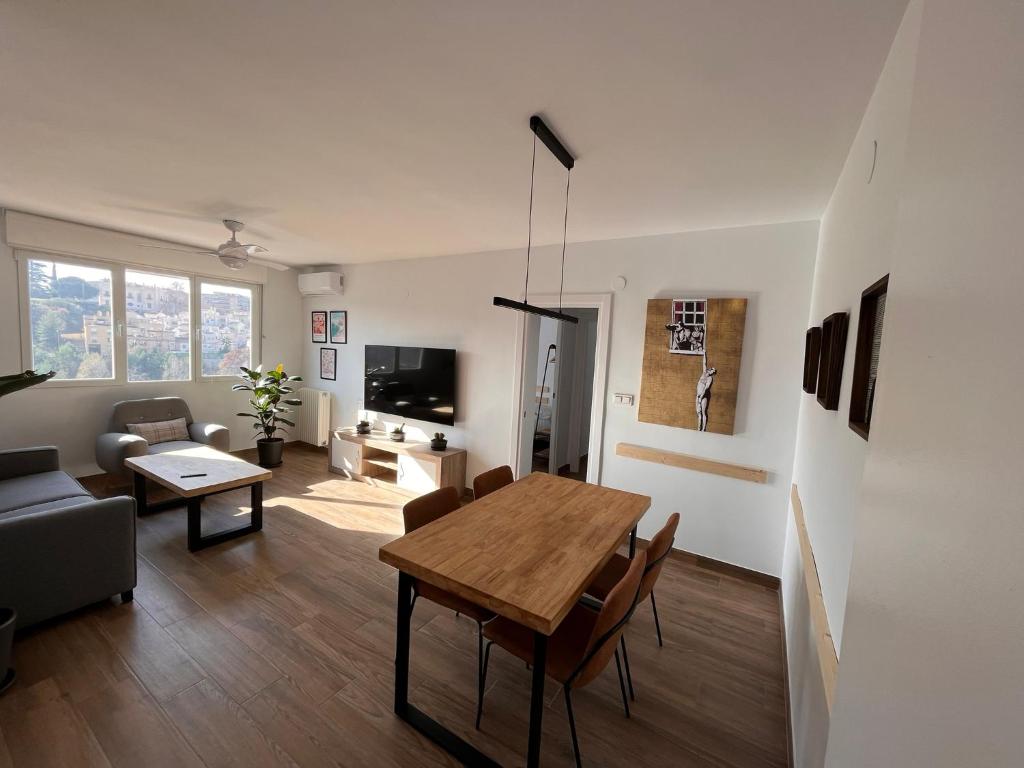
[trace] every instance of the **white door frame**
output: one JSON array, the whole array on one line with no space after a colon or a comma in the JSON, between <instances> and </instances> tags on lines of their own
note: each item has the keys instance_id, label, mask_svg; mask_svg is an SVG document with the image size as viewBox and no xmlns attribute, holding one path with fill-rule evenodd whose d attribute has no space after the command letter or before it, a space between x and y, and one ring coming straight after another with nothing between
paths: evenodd
<instances>
[{"instance_id":1,"label":"white door frame","mask_svg":"<svg viewBox=\"0 0 1024 768\"><path fill-rule=\"evenodd\" d=\"M598 310L591 419L588 453L587 482L599 485L601 476L604 414L607 401L607 368L610 343L610 330L612 303L612 293L594 293L590 294L563 294L560 302L565 309L592 308ZM515 346L515 378L513 418L510 448L510 466L519 467L520 436L523 423L521 409L524 381L525 316L523 321L517 324ZM547 308L558 308L559 296L555 294L530 295L528 303ZM534 370L532 382L535 387L535 374Z\"/></svg>"}]
</instances>

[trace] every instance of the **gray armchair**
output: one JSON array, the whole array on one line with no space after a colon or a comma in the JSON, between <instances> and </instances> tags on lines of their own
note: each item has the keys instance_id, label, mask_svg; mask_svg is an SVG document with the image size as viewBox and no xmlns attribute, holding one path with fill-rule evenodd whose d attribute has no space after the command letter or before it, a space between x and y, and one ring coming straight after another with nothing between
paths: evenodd
<instances>
[{"instance_id":1,"label":"gray armchair","mask_svg":"<svg viewBox=\"0 0 1024 768\"><path fill-rule=\"evenodd\" d=\"M206 445L225 452L229 450L230 436L227 427L212 423L194 422L187 404L183 399L176 397L154 398L122 401L115 404L107 432L98 436L96 442L96 462L107 473L122 476L129 474L123 465L126 458L170 451L201 444ZM142 437L128 432L127 424L173 420L179 418L185 418L191 440L167 442L151 445Z\"/></svg>"},{"instance_id":2,"label":"gray armchair","mask_svg":"<svg viewBox=\"0 0 1024 768\"><path fill-rule=\"evenodd\" d=\"M49 446L0 451L0 605L16 608L19 629L118 594L130 601L136 582L135 502L126 496L97 500L71 476L60 471L58 449Z\"/></svg>"}]
</instances>

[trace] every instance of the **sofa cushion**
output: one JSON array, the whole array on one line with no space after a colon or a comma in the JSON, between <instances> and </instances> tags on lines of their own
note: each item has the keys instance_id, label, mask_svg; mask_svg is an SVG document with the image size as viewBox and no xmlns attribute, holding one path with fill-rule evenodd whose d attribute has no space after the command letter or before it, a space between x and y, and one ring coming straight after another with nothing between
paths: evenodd
<instances>
[{"instance_id":1,"label":"sofa cushion","mask_svg":"<svg viewBox=\"0 0 1024 768\"><path fill-rule=\"evenodd\" d=\"M95 501L94 497L86 495L80 495L36 504L0 513L0 519L7 521L36 513L56 510L88 503Z\"/></svg>"},{"instance_id":2,"label":"sofa cushion","mask_svg":"<svg viewBox=\"0 0 1024 768\"><path fill-rule=\"evenodd\" d=\"M189 435L185 417L164 421L132 423L125 425L130 433L142 437L151 445L159 444L167 442L189 440Z\"/></svg>"},{"instance_id":3,"label":"sofa cushion","mask_svg":"<svg viewBox=\"0 0 1024 768\"><path fill-rule=\"evenodd\" d=\"M12 510L78 496L91 496L74 478L62 471L48 471L6 479L0 482L0 513L8 512Z\"/></svg>"}]
</instances>

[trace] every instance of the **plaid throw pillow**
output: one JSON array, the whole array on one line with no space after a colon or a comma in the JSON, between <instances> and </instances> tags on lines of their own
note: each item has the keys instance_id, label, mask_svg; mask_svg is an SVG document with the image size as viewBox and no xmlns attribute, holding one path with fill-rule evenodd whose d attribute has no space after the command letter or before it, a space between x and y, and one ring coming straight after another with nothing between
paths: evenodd
<instances>
[{"instance_id":1,"label":"plaid throw pillow","mask_svg":"<svg viewBox=\"0 0 1024 768\"><path fill-rule=\"evenodd\" d=\"M126 425L129 433L143 437L150 444L154 444L171 441L190 440L185 418L183 417L167 421L130 424Z\"/></svg>"}]
</instances>

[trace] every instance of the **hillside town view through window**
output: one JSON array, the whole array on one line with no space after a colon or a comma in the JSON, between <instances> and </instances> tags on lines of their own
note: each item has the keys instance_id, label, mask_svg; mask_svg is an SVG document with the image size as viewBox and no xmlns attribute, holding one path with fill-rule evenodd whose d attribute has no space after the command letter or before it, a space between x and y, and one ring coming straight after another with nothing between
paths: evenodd
<instances>
[{"instance_id":1,"label":"hillside town view through window","mask_svg":"<svg viewBox=\"0 0 1024 768\"><path fill-rule=\"evenodd\" d=\"M252 289L214 284L204 282L201 286L201 304L202 374L206 376L229 375L236 374L240 366L251 367L252 311Z\"/></svg>"},{"instance_id":2,"label":"hillside town view through window","mask_svg":"<svg viewBox=\"0 0 1024 768\"><path fill-rule=\"evenodd\" d=\"M109 270L32 259L28 261L28 270L32 361L32 369L40 371L56 370L58 379L113 379L113 328L111 304L112 274Z\"/></svg>"},{"instance_id":3,"label":"hillside town view through window","mask_svg":"<svg viewBox=\"0 0 1024 768\"><path fill-rule=\"evenodd\" d=\"M197 329L192 316L193 279L186 275L163 274L124 269L123 321L111 300L118 270L32 258L27 260L32 368L42 371L56 370L56 379L81 380L126 379L130 382L185 381L192 379L192 338L200 338L200 369L203 376L234 375L240 366L252 366L253 300L252 288L199 281L199 325ZM124 352L118 350L116 329L122 321L125 338ZM125 370L118 354L126 354L127 365Z\"/></svg>"}]
</instances>

